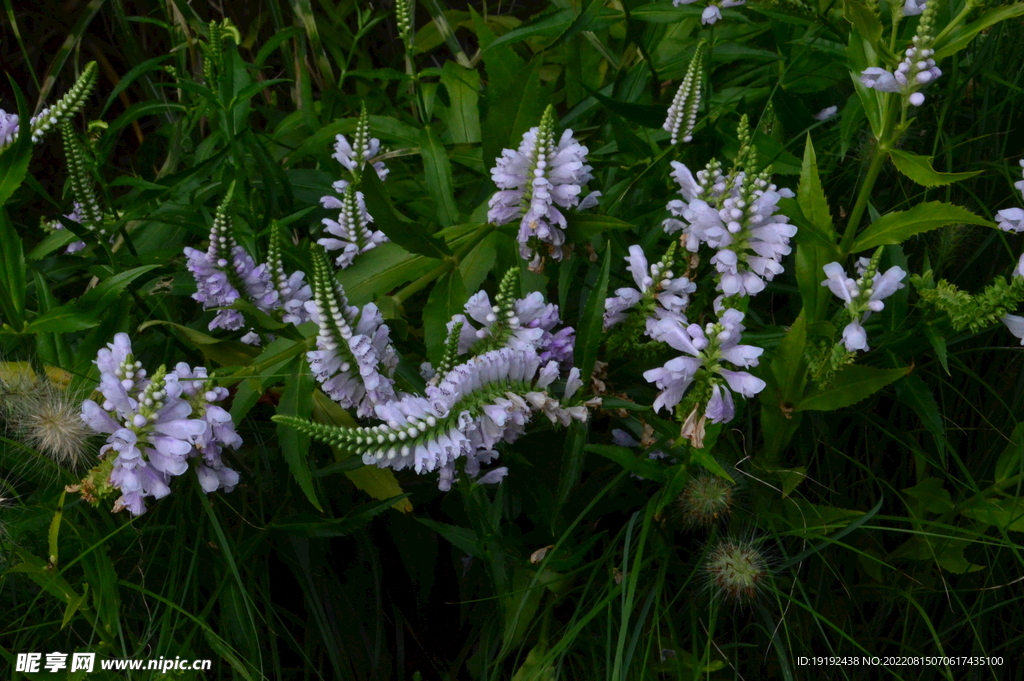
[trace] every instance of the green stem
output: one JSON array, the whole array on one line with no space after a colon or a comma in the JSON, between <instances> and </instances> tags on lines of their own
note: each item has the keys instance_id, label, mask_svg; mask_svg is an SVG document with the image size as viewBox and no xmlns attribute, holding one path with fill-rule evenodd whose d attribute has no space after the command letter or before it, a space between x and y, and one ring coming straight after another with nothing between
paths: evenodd
<instances>
[{"instance_id":1,"label":"green stem","mask_svg":"<svg viewBox=\"0 0 1024 681\"><path fill-rule=\"evenodd\" d=\"M410 284L397 293L392 297L397 305L401 305L410 297L427 287L430 283L439 278L451 270L457 264L455 258L446 258L438 267Z\"/></svg>"},{"instance_id":2,"label":"green stem","mask_svg":"<svg viewBox=\"0 0 1024 681\"><path fill-rule=\"evenodd\" d=\"M420 278L411 283L392 297L397 305L403 304L408 298L422 290L433 281L442 276L458 265L465 256L485 238L491 234L495 228L492 224L485 224L470 237L465 245L455 252L453 256L444 259L440 265Z\"/></svg>"},{"instance_id":3,"label":"green stem","mask_svg":"<svg viewBox=\"0 0 1024 681\"><path fill-rule=\"evenodd\" d=\"M880 172L887 158L892 147L898 139L899 135L893 135L893 129L894 117L897 111L894 95L889 95L884 105L882 129L879 135L872 153L871 161L866 175L844 231L840 246L841 255L845 256L849 254L854 242L860 222L867 207L868 202Z\"/></svg>"}]
</instances>

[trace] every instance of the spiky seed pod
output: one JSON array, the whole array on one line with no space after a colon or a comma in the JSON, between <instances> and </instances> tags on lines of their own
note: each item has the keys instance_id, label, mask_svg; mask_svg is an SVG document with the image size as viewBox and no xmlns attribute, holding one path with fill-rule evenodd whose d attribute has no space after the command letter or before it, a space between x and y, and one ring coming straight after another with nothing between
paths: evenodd
<instances>
[{"instance_id":1,"label":"spiky seed pod","mask_svg":"<svg viewBox=\"0 0 1024 681\"><path fill-rule=\"evenodd\" d=\"M764 555L752 541L731 539L720 540L709 554L704 565L704 569L719 597L738 603L746 603L752 600L763 587L769 575L768 562Z\"/></svg>"},{"instance_id":2,"label":"spiky seed pod","mask_svg":"<svg viewBox=\"0 0 1024 681\"><path fill-rule=\"evenodd\" d=\"M671 143L676 144L680 138L685 142L692 142L692 133L695 126L697 113L701 102L701 85L703 73L703 59L707 40L702 40L698 45L682 82L669 109L663 128L671 134Z\"/></svg>"},{"instance_id":3,"label":"spiky seed pod","mask_svg":"<svg viewBox=\"0 0 1024 681\"><path fill-rule=\"evenodd\" d=\"M690 527L709 528L730 516L734 499L735 485L716 475L702 473L690 479L678 500L678 508L684 524Z\"/></svg>"},{"instance_id":4,"label":"spiky seed pod","mask_svg":"<svg viewBox=\"0 0 1024 681\"><path fill-rule=\"evenodd\" d=\"M29 370L8 375L0 379L0 411L15 437L63 467L74 470L82 467L89 455L88 439L92 433L79 417L81 399L69 394L65 388Z\"/></svg>"},{"instance_id":5,"label":"spiky seed pod","mask_svg":"<svg viewBox=\"0 0 1024 681\"><path fill-rule=\"evenodd\" d=\"M89 173L85 151L69 123L64 123L61 128L68 165L69 177L73 196L78 206L78 215L83 226L102 235L105 231L103 220L103 212L93 190L92 180Z\"/></svg>"}]
</instances>

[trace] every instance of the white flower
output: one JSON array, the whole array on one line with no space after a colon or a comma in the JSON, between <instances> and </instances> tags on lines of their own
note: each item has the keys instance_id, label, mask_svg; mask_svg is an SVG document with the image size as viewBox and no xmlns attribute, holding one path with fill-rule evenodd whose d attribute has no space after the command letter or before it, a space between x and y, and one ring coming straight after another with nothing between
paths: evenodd
<instances>
[{"instance_id":1,"label":"white flower","mask_svg":"<svg viewBox=\"0 0 1024 681\"><path fill-rule=\"evenodd\" d=\"M814 118L819 121L823 121L827 120L832 117L836 114L838 109L837 106L829 106L814 115Z\"/></svg>"},{"instance_id":2,"label":"white flower","mask_svg":"<svg viewBox=\"0 0 1024 681\"><path fill-rule=\"evenodd\" d=\"M718 6L714 5L709 5L703 11L701 19L702 24L706 25L715 23L722 18L721 12Z\"/></svg>"},{"instance_id":3,"label":"white flower","mask_svg":"<svg viewBox=\"0 0 1024 681\"><path fill-rule=\"evenodd\" d=\"M1021 340L1021 345L1024 346L1024 317L1015 315L1004 315L1001 319L1011 333L1014 336Z\"/></svg>"}]
</instances>

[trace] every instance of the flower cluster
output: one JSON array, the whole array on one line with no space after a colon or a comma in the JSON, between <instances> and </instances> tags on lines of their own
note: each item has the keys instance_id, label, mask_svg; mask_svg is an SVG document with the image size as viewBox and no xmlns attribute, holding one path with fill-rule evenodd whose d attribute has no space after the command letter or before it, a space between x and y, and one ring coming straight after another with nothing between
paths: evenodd
<instances>
[{"instance_id":1,"label":"flower cluster","mask_svg":"<svg viewBox=\"0 0 1024 681\"><path fill-rule=\"evenodd\" d=\"M68 91L54 106L44 108L30 120L30 134L33 143L39 143L50 130L62 126L83 107L98 79L96 62L89 62L75 83ZM15 113L8 113L0 108L0 153L15 143L20 130L20 117Z\"/></svg>"},{"instance_id":2,"label":"flower cluster","mask_svg":"<svg viewBox=\"0 0 1024 681\"><path fill-rule=\"evenodd\" d=\"M862 325L873 312L878 312L885 308L883 300L905 286L901 283L907 274L903 269L897 266L892 267L884 273L878 274L878 264L881 253L879 249L872 258L861 258L857 264L859 278L855 280L847 276L841 264L835 261L822 267L827 277L821 286L827 286L832 293L842 300L851 321L844 327L842 339L847 352L866 351L870 349L867 342L867 335Z\"/></svg>"},{"instance_id":3,"label":"flower cluster","mask_svg":"<svg viewBox=\"0 0 1024 681\"><path fill-rule=\"evenodd\" d=\"M380 230L372 230L369 226L373 219L366 209L363 194L355 190L353 186L342 180L331 185L340 196L325 196L320 199L324 208L340 211L337 220L325 217L322 221L329 236L320 239L316 242L328 251L341 251L334 263L341 268L346 268L352 264L356 256L366 252L389 240Z\"/></svg>"},{"instance_id":4,"label":"flower cluster","mask_svg":"<svg viewBox=\"0 0 1024 681\"><path fill-rule=\"evenodd\" d=\"M256 265L255 261L235 240L231 232L230 207L234 184L218 207L209 237L209 246L206 253L189 247L184 248L188 268L193 274L197 284L197 291L192 297L206 309L231 307L238 299L244 299L263 312L279 316L284 323L300 324L309 320L306 304L312 296L310 287L304 283L305 273L297 271L289 275L285 273L280 248L280 228L275 225L270 244L267 263ZM208 326L209 329L239 330L245 324L241 310L220 309ZM260 339L254 331L242 337L243 342L259 345Z\"/></svg>"},{"instance_id":5,"label":"flower cluster","mask_svg":"<svg viewBox=\"0 0 1024 681\"><path fill-rule=\"evenodd\" d=\"M389 172L382 161L372 161L380 152L380 140L370 137L368 115L364 104L357 125L352 144L343 134L336 135L334 158L350 172L350 180L342 179L332 185L337 195L325 196L320 199L324 208L339 211L338 220L326 218L322 221L329 236L319 239L317 243L329 251L341 251L336 260L337 266L345 268L352 264L356 256L372 249L389 240L384 233L369 227L373 219L366 209L363 194L354 188L359 183L365 164L370 163L381 181L385 179Z\"/></svg>"},{"instance_id":6,"label":"flower cluster","mask_svg":"<svg viewBox=\"0 0 1024 681\"><path fill-rule=\"evenodd\" d=\"M505 347L478 355L448 371L435 385L428 385L425 396L405 395L400 399L376 405L375 416L384 423L373 427L345 428L314 423L292 417L277 415L274 420L294 427L317 439L362 455L364 463L396 469L412 468L418 473L440 471L439 489L449 490L454 479L456 459L465 458L465 471L471 478L479 474L481 465L489 464L499 456L495 448L498 442L513 442L519 437L534 414L543 413L551 422L566 425L574 420L585 421L588 416L587 406L569 403L581 385L577 368L570 371L561 400L551 397L547 389L559 376L559 365L555 360L544 364L534 350ZM504 472L497 468L485 481L493 481Z\"/></svg>"},{"instance_id":7,"label":"flower cluster","mask_svg":"<svg viewBox=\"0 0 1024 681\"><path fill-rule=\"evenodd\" d=\"M575 340L575 331L570 327L555 330L561 323L558 306L545 303L542 293L534 292L519 300L512 291L519 275L517 269L511 269L503 278L493 305L486 291L480 291L470 297L464 308L465 314L456 314L447 325L449 333L459 324L458 355L471 352L475 354L503 347L519 350L532 349L538 351L541 362L553 360L564 365L571 363ZM480 323L480 328L475 327L470 320Z\"/></svg>"},{"instance_id":8,"label":"flower cluster","mask_svg":"<svg viewBox=\"0 0 1024 681\"><path fill-rule=\"evenodd\" d=\"M203 366L192 369L182 362L170 373L162 366L150 376L135 357L127 334L118 333L111 344L99 352L95 362L101 373L99 390L105 400L100 404L88 398L82 403L81 418L93 431L109 435L100 452L105 461L93 472L91 490L106 486L122 492L114 506L115 511L127 508L134 516L146 512L145 498L160 499L170 493L170 479L187 472L190 458L196 458L196 472L204 491L232 490L238 482L238 474L224 465L220 455L224 447L237 448L241 443L227 412L213 403L226 398L227 390L213 387ZM94 480L105 471L106 479Z\"/></svg>"},{"instance_id":9,"label":"flower cluster","mask_svg":"<svg viewBox=\"0 0 1024 681\"><path fill-rule=\"evenodd\" d=\"M642 248L638 245L629 246L629 255L625 258L629 265L628 270L632 276L637 288L624 287L615 290L616 296L605 299L604 329L609 329L627 319L630 310L638 309L644 318L648 333L659 319L671 318L685 324L687 320L684 313L689 303L689 294L696 292L696 285L684 276L677 276L672 269L676 251L674 242L660 262L649 265Z\"/></svg>"},{"instance_id":10,"label":"flower cluster","mask_svg":"<svg viewBox=\"0 0 1024 681\"><path fill-rule=\"evenodd\" d=\"M689 387L697 380L699 387L687 398L693 405L684 422L681 435L688 438L698 448L703 446L705 422L720 423L731 421L735 414L732 391L749 399L765 388L765 382L745 371L730 370L723 367L723 361L742 368L756 367L763 350L754 346L738 344L745 326L741 323L745 315L736 309L725 309L717 322L708 324L702 329L697 323L686 326L676 319L668 318L658 321L651 330L652 337L686 354L668 361L665 365L645 372L643 377L661 390L653 405L655 411L665 408L671 409L680 403Z\"/></svg>"},{"instance_id":11,"label":"flower cluster","mask_svg":"<svg viewBox=\"0 0 1024 681\"><path fill-rule=\"evenodd\" d=\"M305 304L312 319L319 327L316 343L317 349L307 353L307 359L314 375L325 393L345 408L355 407L360 418L372 415L377 406L395 400L393 375L399 358L390 343L389 330L376 306L370 302L361 309L349 305L344 290L336 280L322 251L317 251L313 259L313 298Z\"/></svg>"},{"instance_id":12,"label":"flower cluster","mask_svg":"<svg viewBox=\"0 0 1024 681\"><path fill-rule=\"evenodd\" d=\"M234 186L233 184L223 201L218 207L210 233L208 250L204 252L188 247L183 250L188 260L187 267L194 275L197 285L197 292L191 296L203 305L205 310L230 306L243 295L259 309L268 313L274 310L278 303L278 297L266 265L256 265L253 259L235 240L231 233L231 221L229 212ZM228 330L238 330L244 325L243 313L235 309L221 309L207 327L211 330L221 328Z\"/></svg>"},{"instance_id":13,"label":"flower cluster","mask_svg":"<svg viewBox=\"0 0 1024 681\"><path fill-rule=\"evenodd\" d=\"M270 273L272 284L277 294L277 309L281 314L281 319L283 323L298 325L309 321L310 316L305 303L312 298L312 292L309 284L305 283L305 273L298 270L293 272L289 275L285 272L281 250L281 244L282 236L280 227L275 223L272 232L266 266Z\"/></svg>"},{"instance_id":14,"label":"flower cluster","mask_svg":"<svg viewBox=\"0 0 1024 681\"><path fill-rule=\"evenodd\" d=\"M504 149L490 173L499 190L489 201L488 221L497 226L519 220L518 242L521 257L530 261L530 270L541 271L545 255L560 261L564 255L566 217L557 207L582 210L596 205L601 192L593 192L580 201L582 186L592 179L591 166L586 165L587 148L578 143L570 130L565 130L556 144L553 107L549 106L543 115L540 124L525 133L518 150Z\"/></svg>"},{"instance_id":15,"label":"flower cluster","mask_svg":"<svg viewBox=\"0 0 1024 681\"><path fill-rule=\"evenodd\" d=\"M701 101L701 86L703 58L707 40L701 40L696 49L683 80L677 92L669 109L663 129L671 134L671 143L675 145L680 137L679 133L681 128L683 133L681 139L685 142L691 142L697 114ZM685 127L682 126L685 118Z\"/></svg>"},{"instance_id":16,"label":"flower cluster","mask_svg":"<svg viewBox=\"0 0 1024 681\"><path fill-rule=\"evenodd\" d=\"M706 25L715 23L722 18L721 8L728 8L741 6L745 4L746 0L711 0L702 13L701 23ZM673 0L673 5L677 7L686 4L691 4L697 0Z\"/></svg>"},{"instance_id":17,"label":"flower cluster","mask_svg":"<svg viewBox=\"0 0 1024 681\"><path fill-rule=\"evenodd\" d=\"M777 187L771 183L769 171L757 172L752 163L756 151L750 144L751 136L744 116L739 131L741 149L736 166L728 176L723 176L717 163L710 164L696 179L683 164L674 164L674 175L688 204L678 200L670 201L667 208L678 219L670 218L663 223L667 233L683 230L687 249L696 253L703 242L718 251L710 260L719 274L717 288L727 297L753 295L763 290L768 282L783 271L780 259L791 252L789 241L798 231L785 215L777 213L779 199L794 197L792 190Z\"/></svg>"},{"instance_id":18,"label":"flower cluster","mask_svg":"<svg viewBox=\"0 0 1024 681\"><path fill-rule=\"evenodd\" d=\"M936 66L932 45L934 41L933 27L936 2L927 3L923 1L908 0L903 12L907 15L906 6L911 8L910 14L922 14L917 30L912 40L912 46L906 50L905 57L894 72L890 72L880 67L869 67L862 72L860 80L864 86L883 92L898 92L907 97L910 104L914 106L921 106L925 100L925 95L919 90L942 76L942 71Z\"/></svg>"}]
</instances>

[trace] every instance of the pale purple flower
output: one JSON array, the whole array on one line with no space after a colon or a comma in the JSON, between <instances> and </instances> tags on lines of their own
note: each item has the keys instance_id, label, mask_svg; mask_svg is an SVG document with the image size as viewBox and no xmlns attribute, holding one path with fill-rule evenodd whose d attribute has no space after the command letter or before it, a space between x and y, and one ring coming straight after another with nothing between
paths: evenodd
<instances>
[{"instance_id":1,"label":"pale purple flower","mask_svg":"<svg viewBox=\"0 0 1024 681\"><path fill-rule=\"evenodd\" d=\"M521 257L530 261L532 269L539 270L544 257L549 255L556 260L561 260L564 253L566 218L559 208L567 209L577 207L581 209L595 205L599 192L594 192L580 203L581 187L593 177L586 162L587 148L576 142L571 130L564 131L559 141L555 143L553 111L549 107L539 126L530 129L524 135L518 150L504 149L491 171L492 179L499 189L489 201L488 222L499 225L519 220L518 238Z\"/></svg>"},{"instance_id":2,"label":"pale purple flower","mask_svg":"<svg viewBox=\"0 0 1024 681\"><path fill-rule=\"evenodd\" d=\"M73 204L73 208L72 212L63 216L67 220L80 224L84 224L83 208L76 200ZM79 240L72 243L66 248L65 253L69 254L77 252L85 248L86 245L84 241ZM55 230L62 230L66 228L60 220L54 220L49 223L49 227ZM0 146L2 146L2 130L0 130ZM2 110L0 110L0 114L3 114Z\"/></svg>"},{"instance_id":3,"label":"pale purple flower","mask_svg":"<svg viewBox=\"0 0 1024 681\"><path fill-rule=\"evenodd\" d=\"M899 92L901 88L900 84L892 73L880 67L870 67L861 72L860 81L865 87L875 89L882 92Z\"/></svg>"},{"instance_id":4,"label":"pale purple flower","mask_svg":"<svg viewBox=\"0 0 1024 681\"><path fill-rule=\"evenodd\" d=\"M389 329L375 304L369 302L361 309L349 305L343 289L337 282L322 255L314 260L314 298L306 303L306 309L319 328L316 343L317 349L307 353L307 360L313 373L325 393L345 408L356 407L358 416L365 417L374 413L375 406L395 400L393 374L399 359L390 342Z\"/></svg>"},{"instance_id":5,"label":"pale purple flower","mask_svg":"<svg viewBox=\"0 0 1024 681\"><path fill-rule=\"evenodd\" d=\"M680 402L701 369L707 374L704 379L710 387L711 397L704 409L704 417L714 423L722 423L732 419L735 412L730 390L749 398L763 390L766 384L760 379L746 372L725 369L720 362L725 361L744 368L756 367L763 350L754 346L738 345L743 329L743 313L734 309L725 309L716 324L709 324L703 329L697 324L684 325L675 319L665 318L653 325L650 336L686 354L670 360L664 366L644 372L645 379L653 383L661 390L653 405L656 412L662 408L672 409ZM722 378L729 389L722 386Z\"/></svg>"},{"instance_id":6,"label":"pale purple flower","mask_svg":"<svg viewBox=\"0 0 1024 681\"><path fill-rule=\"evenodd\" d=\"M1016 207L999 210L997 214L998 227L1004 231L1018 233L1024 231L1024 209Z\"/></svg>"},{"instance_id":7,"label":"pale purple flower","mask_svg":"<svg viewBox=\"0 0 1024 681\"><path fill-rule=\"evenodd\" d=\"M696 285L685 277L678 277L670 270L663 270L663 263L655 263L649 266L642 248L638 244L629 247L629 255L625 258L629 265L628 270L632 275L637 288L624 287L616 290L616 295L605 300L604 328L608 329L626 319L630 310L646 297L656 301L655 311L656 319L672 316L685 323L686 319L684 312L689 303L689 294L696 292Z\"/></svg>"},{"instance_id":8,"label":"pale purple flower","mask_svg":"<svg viewBox=\"0 0 1024 681\"><path fill-rule=\"evenodd\" d=\"M710 259L719 273L717 288L727 296L750 296L762 291L767 283L783 271L780 259L791 252L789 242L798 229L788 222L786 215L776 213L779 198L794 196L791 190L777 188L762 176L748 178L742 171L736 175L733 189L722 199L721 208L717 210L703 199L693 199L682 213L687 249L695 253L702 242L719 251ZM751 197L749 203L742 199L743 194Z\"/></svg>"},{"instance_id":9,"label":"pale purple flower","mask_svg":"<svg viewBox=\"0 0 1024 681\"><path fill-rule=\"evenodd\" d=\"M500 299L492 304L486 291L479 291L468 300L464 307L465 314L456 314L446 326L450 332L458 322L462 323L458 347L459 355L469 352L480 342L499 335L503 346L518 350L532 349L540 353L541 359L546 362L553 359L563 364L571 360L574 347L575 336L571 326L555 331L561 322L557 305L545 303L543 294L534 292L521 299L514 300L505 314ZM479 329L473 322L480 324Z\"/></svg>"},{"instance_id":10,"label":"pale purple flower","mask_svg":"<svg viewBox=\"0 0 1024 681\"><path fill-rule=\"evenodd\" d=\"M1024 317L1015 315L1006 315L1001 318L1001 320L1013 336L1021 340L1021 345L1024 346Z\"/></svg>"},{"instance_id":11,"label":"pale purple flower","mask_svg":"<svg viewBox=\"0 0 1024 681\"><path fill-rule=\"evenodd\" d=\"M368 138L362 146L361 154L353 149L353 146L343 134L336 135L333 157L344 167L355 174L359 172L366 162L377 156L380 152L381 147L380 140L376 138ZM378 161L371 164L381 181L385 180L389 172L385 165L382 161ZM356 140L357 147L359 145L360 131L357 129Z\"/></svg>"},{"instance_id":12,"label":"pale purple flower","mask_svg":"<svg viewBox=\"0 0 1024 681\"><path fill-rule=\"evenodd\" d=\"M191 296L203 305L204 310L228 307L244 295L247 300L263 312L270 313L281 305L280 297L274 286L268 266L264 264L257 266L252 258L235 240L231 233L231 221L228 213L231 191L218 209L210 232L208 250L204 252L188 247L184 249L187 260L187 266L194 276L197 286L197 292ZM233 309L221 309L207 327L211 330L221 328L228 330L238 330L245 324L241 311Z\"/></svg>"},{"instance_id":13,"label":"pale purple flower","mask_svg":"<svg viewBox=\"0 0 1024 681\"><path fill-rule=\"evenodd\" d=\"M913 16L922 14L926 6L927 0L906 0L902 10L903 16Z\"/></svg>"},{"instance_id":14,"label":"pale purple flower","mask_svg":"<svg viewBox=\"0 0 1024 681\"><path fill-rule=\"evenodd\" d=\"M144 499L148 497L159 499L170 492L168 484L171 477L180 475L188 469L188 456L209 427L206 421L190 417L194 408L183 396L185 389L176 373L158 370L151 380L147 380L146 373L132 355L130 342L126 334L117 334L112 344L98 354L96 363L101 372L100 391L104 398L102 406L90 399L83 401L81 418L93 431L110 435L100 451L101 456L116 456L109 479L111 485L121 490L122 496L115 504L115 511L125 507L137 516L146 510Z\"/></svg>"},{"instance_id":15,"label":"pale purple flower","mask_svg":"<svg viewBox=\"0 0 1024 681\"><path fill-rule=\"evenodd\" d=\"M11 145L15 142L20 129L19 120L19 115L16 113L9 113L0 108L0 149L3 149Z\"/></svg>"},{"instance_id":16,"label":"pale purple flower","mask_svg":"<svg viewBox=\"0 0 1024 681\"><path fill-rule=\"evenodd\" d=\"M363 463L396 469L412 468L418 473L439 471L439 489L449 490L454 480L456 459L465 459L464 470L471 479L480 475L483 467L498 459L497 445L518 440L534 413L542 413L554 422L565 424L573 420L585 421L588 415L586 406L566 405L579 385L571 385L574 374L570 374L562 401L551 397L547 389L559 374L558 362L543 364L534 349L518 350L506 347L478 355L454 367L435 384L427 385L426 396L403 395L398 399L376 405L374 413L383 423L372 428L348 429L339 435L362 453ZM506 473L498 467L479 479L480 485L495 482Z\"/></svg>"},{"instance_id":17,"label":"pale purple flower","mask_svg":"<svg viewBox=\"0 0 1024 681\"><path fill-rule=\"evenodd\" d=\"M819 121L823 121L827 120L831 118L836 114L838 110L838 106L830 106L821 110L821 111L814 115L814 118Z\"/></svg>"},{"instance_id":18,"label":"pale purple flower","mask_svg":"<svg viewBox=\"0 0 1024 681\"><path fill-rule=\"evenodd\" d=\"M224 448L237 449L242 443L242 439L236 432L230 413L215 403L225 400L229 394L227 389L215 386L209 378L206 367L197 367L193 369L184 363L178 363L174 370L183 389L183 396L193 408L193 416L206 422L206 430L195 437L189 457L202 457L196 464L195 469L202 488L207 494L222 488L226 492L232 491L239 482L238 472L226 466L221 457Z\"/></svg>"},{"instance_id":19,"label":"pale purple flower","mask_svg":"<svg viewBox=\"0 0 1024 681\"><path fill-rule=\"evenodd\" d=\"M706 7L703 12L701 18L701 23L705 25L713 24L722 18L721 11L717 5L712 4Z\"/></svg>"},{"instance_id":20,"label":"pale purple flower","mask_svg":"<svg viewBox=\"0 0 1024 681\"><path fill-rule=\"evenodd\" d=\"M340 251L334 263L343 269L351 265L357 255L367 252L388 241L387 236L379 230L373 230L369 226L373 219L366 209L363 194L348 186L345 181L335 182L333 187L342 197L325 196L320 199L324 208L340 211L337 220L325 218L321 221L329 235L316 241L328 251Z\"/></svg>"},{"instance_id":21,"label":"pale purple flower","mask_svg":"<svg viewBox=\"0 0 1024 681\"><path fill-rule=\"evenodd\" d=\"M827 277L820 285L828 287L832 293L842 300L852 319L844 329L842 338L847 351L852 352L869 350L866 332L862 325L874 312L879 312L884 309L883 300L905 286L902 282L908 273L896 265L883 273L874 273L868 281L871 260L862 259L856 264L860 278L855 280L847 276L842 266L837 262L830 263L822 267Z\"/></svg>"}]
</instances>

